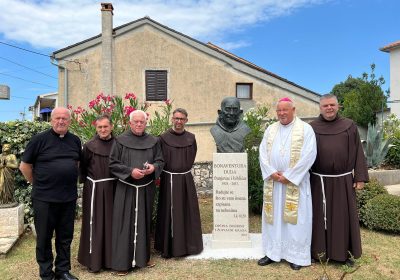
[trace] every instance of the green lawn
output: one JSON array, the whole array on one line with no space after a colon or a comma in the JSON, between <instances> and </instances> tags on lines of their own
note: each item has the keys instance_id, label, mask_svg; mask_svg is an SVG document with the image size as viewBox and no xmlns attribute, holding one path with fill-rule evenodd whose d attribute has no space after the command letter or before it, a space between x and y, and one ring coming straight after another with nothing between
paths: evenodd
<instances>
[{"instance_id":1,"label":"green lawn","mask_svg":"<svg viewBox=\"0 0 400 280\"><path fill-rule=\"evenodd\" d=\"M96 274L91 274L76 261L79 238L80 221L77 221L72 250L72 272L81 279L186 279L296 279L318 279L323 273L323 266L319 264L314 264L299 271L292 271L286 262L262 267L258 266L255 260L200 260L171 259L165 260L154 253L155 267L137 270L124 277L113 276L109 270ZM362 229L363 256L359 262L361 267L352 274L345 275L345 279L400 279L400 236L390 235ZM19 241L6 258L0 259L0 279L38 279L38 267L35 260L35 240L31 233L27 232ZM204 233L210 233L212 229L212 198L208 197L199 199ZM327 265L327 273L331 279L341 279L346 270L341 265L332 263ZM250 216L250 232L260 232L260 216Z\"/></svg>"}]
</instances>

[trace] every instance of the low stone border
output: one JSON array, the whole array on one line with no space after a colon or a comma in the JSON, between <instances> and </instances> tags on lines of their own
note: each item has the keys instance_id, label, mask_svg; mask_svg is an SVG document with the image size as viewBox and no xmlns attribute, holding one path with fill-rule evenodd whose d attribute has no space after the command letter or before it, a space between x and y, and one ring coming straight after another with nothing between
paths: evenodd
<instances>
[{"instance_id":1,"label":"low stone border","mask_svg":"<svg viewBox=\"0 0 400 280\"><path fill-rule=\"evenodd\" d=\"M372 169L368 171L370 179L375 178L383 185L385 186L389 185L393 185L400 184L400 171L399 169L391 170L372 170Z\"/></svg>"},{"instance_id":2,"label":"low stone border","mask_svg":"<svg viewBox=\"0 0 400 280\"><path fill-rule=\"evenodd\" d=\"M193 174L196 187L197 191L199 195L206 194L212 194L212 162L196 162L193 167ZM370 178L376 178L381 184L386 186L389 185L395 185L400 184L400 169L392 170L374 170L370 169L369 174Z\"/></svg>"}]
</instances>

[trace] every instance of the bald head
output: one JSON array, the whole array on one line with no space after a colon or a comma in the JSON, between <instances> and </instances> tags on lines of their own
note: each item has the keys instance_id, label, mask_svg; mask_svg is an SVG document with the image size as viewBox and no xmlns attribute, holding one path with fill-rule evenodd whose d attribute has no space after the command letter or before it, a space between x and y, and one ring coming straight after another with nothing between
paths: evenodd
<instances>
[{"instance_id":1,"label":"bald head","mask_svg":"<svg viewBox=\"0 0 400 280\"><path fill-rule=\"evenodd\" d=\"M64 135L67 133L69 126L71 122L71 112L67 108L61 107L57 107L52 110L51 115L51 122L52 128L57 134Z\"/></svg>"},{"instance_id":2,"label":"bald head","mask_svg":"<svg viewBox=\"0 0 400 280\"><path fill-rule=\"evenodd\" d=\"M53 115L57 113L62 113L66 114L64 113L68 114L69 118L71 118L71 111L68 109L64 107L58 107L54 108L51 112L51 118L53 118Z\"/></svg>"},{"instance_id":3,"label":"bald head","mask_svg":"<svg viewBox=\"0 0 400 280\"><path fill-rule=\"evenodd\" d=\"M227 97L223 99L221 103L221 108L222 110L225 106L229 105L230 106L235 106L239 108L240 108L240 102L238 98L234 97Z\"/></svg>"}]
</instances>

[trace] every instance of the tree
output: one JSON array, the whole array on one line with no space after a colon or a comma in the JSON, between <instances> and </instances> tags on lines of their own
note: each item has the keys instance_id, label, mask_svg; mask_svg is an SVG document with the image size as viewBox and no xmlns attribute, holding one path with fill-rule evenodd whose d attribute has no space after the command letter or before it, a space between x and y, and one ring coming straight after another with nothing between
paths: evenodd
<instances>
[{"instance_id":1,"label":"tree","mask_svg":"<svg viewBox=\"0 0 400 280\"><path fill-rule=\"evenodd\" d=\"M381 87L386 82L382 76L377 79L374 73L375 68L375 64L371 64L371 74L363 73L362 77L356 78L349 76L346 81L340 83L334 86L330 94L336 95L341 108L340 111L341 115L349 118L356 122L359 125L367 127L369 123L376 124L376 113L382 111L382 105L385 109L387 97Z\"/></svg>"}]
</instances>

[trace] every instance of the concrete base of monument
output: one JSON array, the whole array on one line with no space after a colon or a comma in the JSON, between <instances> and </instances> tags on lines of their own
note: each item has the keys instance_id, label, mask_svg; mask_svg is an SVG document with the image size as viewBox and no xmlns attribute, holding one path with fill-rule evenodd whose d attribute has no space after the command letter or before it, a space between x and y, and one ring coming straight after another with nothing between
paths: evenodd
<instances>
[{"instance_id":1,"label":"concrete base of monument","mask_svg":"<svg viewBox=\"0 0 400 280\"><path fill-rule=\"evenodd\" d=\"M22 204L16 205L18 206L7 208L0 208L0 258L5 256L11 249L18 239L20 235L24 232L24 205Z\"/></svg>"},{"instance_id":2,"label":"concrete base of monument","mask_svg":"<svg viewBox=\"0 0 400 280\"><path fill-rule=\"evenodd\" d=\"M262 249L262 241L261 234L249 233L251 246L246 248L230 247L232 248L213 248L212 234L203 234L203 244L204 248L202 253L195 255L187 257L189 259L252 259L257 260L265 256Z\"/></svg>"},{"instance_id":3,"label":"concrete base of monument","mask_svg":"<svg viewBox=\"0 0 400 280\"><path fill-rule=\"evenodd\" d=\"M230 240L224 239L226 240L220 239L213 239L212 237L211 244L211 248L215 249L232 248L251 248L252 246L252 242L249 238L249 240Z\"/></svg>"},{"instance_id":4,"label":"concrete base of monument","mask_svg":"<svg viewBox=\"0 0 400 280\"><path fill-rule=\"evenodd\" d=\"M10 251L13 246L17 241L19 237L4 237L0 238L0 259L3 258L5 258L6 254Z\"/></svg>"}]
</instances>

